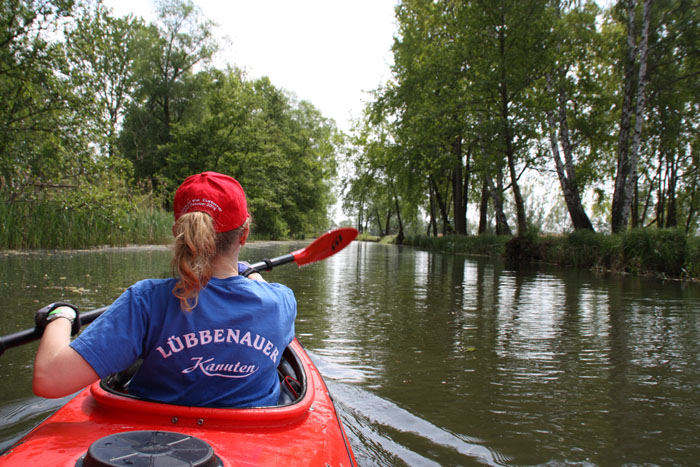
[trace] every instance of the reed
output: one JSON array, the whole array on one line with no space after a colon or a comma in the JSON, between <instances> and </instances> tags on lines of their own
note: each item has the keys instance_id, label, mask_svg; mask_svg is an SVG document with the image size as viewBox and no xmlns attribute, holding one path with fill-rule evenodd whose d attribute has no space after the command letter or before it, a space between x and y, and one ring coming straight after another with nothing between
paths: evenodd
<instances>
[{"instance_id":1,"label":"reed","mask_svg":"<svg viewBox=\"0 0 700 467\"><path fill-rule=\"evenodd\" d=\"M680 277L688 254L687 249L687 237L684 232L678 229L633 229L623 234L622 248L627 270L634 273L645 272L656 272L673 277Z\"/></svg>"},{"instance_id":2,"label":"reed","mask_svg":"<svg viewBox=\"0 0 700 467\"><path fill-rule=\"evenodd\" d=\"M102 246L123 246L129 244L161 244L170 241L172 221L171 215L164 211L156 208L135 206L114 212L97 208L89 209L69 209L51 201L40 202L0 203L0 249L72 249Z\"/></svg>"}]
</instances>

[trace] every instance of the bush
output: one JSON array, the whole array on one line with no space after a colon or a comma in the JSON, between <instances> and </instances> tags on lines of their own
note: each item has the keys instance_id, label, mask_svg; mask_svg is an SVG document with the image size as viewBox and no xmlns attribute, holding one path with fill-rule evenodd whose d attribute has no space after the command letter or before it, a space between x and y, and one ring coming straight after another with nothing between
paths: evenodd
<instances>
[{"instance_id":1,"label":"bush","mask_svg":"<svg viewBox=\"0 0 700 467\"><path fill-rule=\"evenodd\" d=\"M683 269L683 278L700 278L700 237L688 237L687 244L687 251L686 255L687 259Z\"/></svg>"},{"instance_id":2,"label":"bush","mask_svg":"<svg viewBox=\"0 0 700 467\"><path fill-rule=\"evenodd\" d=\"M624 260L627 270L634 273L655 272L679 278L683 271L685 261L687 257L687 235L680 229L632 229L624 234L622 239Z\"/></svg>"},{"instance_id":3,"label":"bush","mask_svg":"<svg viewBox=\"0 0 700 467\"><path fill-rule=\"evenodd\" d=\"M510 262L519 262L523 261L527 262L536 261L540 261L544 259L545 255L539 242L537 237L533 235L515 236L505 244L505 252L506 260Z\"/></svg>"},{"instance_id":4,"label":"bush","mask_svg":"<svg viewBox=\"0 0 700 467\"><path fill-rule=\"evenodd\" d=\"M518 237L507 237L494 235L429 237L419 236L406 238L404 244L441 252L501 256L510 262L534 262L541 261L566 266L591 269L601 269L615 271L625 271L638 274L654 273L667 277L687 279L700 279L700 238L686 235L681 229L634 229L620 235L611 235L585 231L578 231L566 236L549 236L541 237L532 232Z\"/></svg>"},{"instance_id":5,"label":"bush","mask_svg":"<svg viewBox=\"0 0 700 467\"><path fill-rule=\"evenodd\" d=\"M357 240L360 241L374 242L378 242L380 241L380 237L371 235L367 233L363 232L363 233L358 234Z\"/></svg>"},{"instance_id":6,"label":"bush","mask_svg":"<svg viewBox=\"0 0 700 467\"><path fill-rule=\"evenodd\" d=\"M621 242L619 237L603 234L596 233L588 230L578 230L569 235L563 243L563 247L561 253L561 260L557 262L577 267L613 269L619 269L622 265Z\"/></svg>"}]
</instances>

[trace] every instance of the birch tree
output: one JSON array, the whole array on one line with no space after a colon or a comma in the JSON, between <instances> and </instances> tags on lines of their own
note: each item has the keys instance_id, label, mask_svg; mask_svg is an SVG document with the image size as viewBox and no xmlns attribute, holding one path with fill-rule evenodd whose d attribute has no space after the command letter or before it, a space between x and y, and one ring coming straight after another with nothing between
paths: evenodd
<instances>
[{"instance_id":1,"label":"birch tree","mask_svg":"<svg viewBox=\"0 0 700 467\"><path fill-rule=\"evenodd\" d=\"M645 107L645 89L647 81L647 65L649 30L652 0L643 0L642 26L639 43L637 43L635 18L638 0L624 0L627 14L627 53L626 57L623 87L623 101L620 124L617 168L613 198L611 228L613 233L620 233L627 228L631 208L634 197L634 190L636 182L640 143ZM630 128L633 115L634 117L634 127L631 142L630 139ZM635 67L637 71L635 90ZM632 110L634 102L634 116Z\"/></svg>"}]
</instances>

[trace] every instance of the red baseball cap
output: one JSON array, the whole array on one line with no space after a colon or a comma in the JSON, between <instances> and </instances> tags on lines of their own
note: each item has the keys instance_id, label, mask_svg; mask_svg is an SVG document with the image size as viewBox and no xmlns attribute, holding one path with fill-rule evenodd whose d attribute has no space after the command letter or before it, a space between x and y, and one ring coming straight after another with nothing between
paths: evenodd
<instances>
[{"instance_id":1,"label":"red baseball cap","mask_svg":"<svg viewBox=\"0 0 700 467\"><path fill-rule=\"evenodd\" d=\"M249 216L245 193L239 182L230 176L214 172L204 172L189 177L182 183L175 193L173 208L176 222L184 213L197 211L209 213L214 220L216 232L225 232L239 228Z\"/></svg>"}]
</instances>

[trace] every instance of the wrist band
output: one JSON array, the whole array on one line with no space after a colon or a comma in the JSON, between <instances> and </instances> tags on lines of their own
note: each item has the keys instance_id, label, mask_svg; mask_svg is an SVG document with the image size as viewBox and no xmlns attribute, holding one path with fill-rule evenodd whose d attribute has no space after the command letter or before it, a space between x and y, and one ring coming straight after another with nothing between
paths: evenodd
<instances>
[{"instance_id":1,"label":"wrist band","mask_svg":"<svg viewBox=\"0 0 700 467\"><path fill-rule=\"evenodd\" d=\"M47 316L46 322L48 323L58 318L66 318L73 324L77 315L75 311L69 307L59 307L54 310L50 312Z\"/></svg>"}]
</instances>

